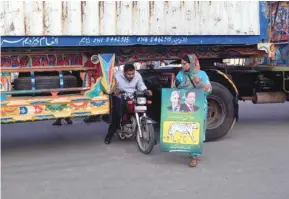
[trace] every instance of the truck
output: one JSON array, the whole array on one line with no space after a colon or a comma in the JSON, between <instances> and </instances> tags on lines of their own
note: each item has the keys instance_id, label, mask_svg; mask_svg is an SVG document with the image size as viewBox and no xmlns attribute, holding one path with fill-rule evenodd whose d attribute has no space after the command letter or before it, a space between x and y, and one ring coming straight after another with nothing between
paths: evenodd
<instances>
[{"instance_id":1,"label":"truck","mask_svg":"<svg viewBox=\"0 0 289 199\"><path fill-rule=\"evenodd\" d=\"M171 86L180 67L170 67L180 63L180 58L185 54L195 54L199 57L202 70L206 71L212 84L212 94L208 96L209 110L206 137L207 141L220 139L230 131L238 119L239 101L251 101L256 104L289 102L289 2L283 1L220 2L210 1L98 1L26 1L28 2L5 1L0 3L1 21L1 123L24 122L67 117L79 117L101 115L108 115L110 111L109 91L112 83L111 79L112 71L110 67L142 61L167 61L167 66L140 70L147 87L153 91L153 102L149 111L150 116L157 122L160 118L161 89Z\"/></svg>"}]
</instances>

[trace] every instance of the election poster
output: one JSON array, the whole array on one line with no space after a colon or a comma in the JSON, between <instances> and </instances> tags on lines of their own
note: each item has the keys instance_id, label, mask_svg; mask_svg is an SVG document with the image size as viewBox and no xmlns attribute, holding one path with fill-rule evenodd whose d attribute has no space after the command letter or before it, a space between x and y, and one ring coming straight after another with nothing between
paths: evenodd
<instances>
[{"instance_id":1,"label":"election poster","mask_svg":"<svg viewBox=\"0 0 289 199\"><path fill-rule=\"evenodd\" d=\"M160 147L161 151L168 152L192 152L198 154L202 154L202 143L204 139L204 99L205 97L203 89L177 89L163 88L162 91L161 123L160 143Z\"/></svg>"}]
</instances>

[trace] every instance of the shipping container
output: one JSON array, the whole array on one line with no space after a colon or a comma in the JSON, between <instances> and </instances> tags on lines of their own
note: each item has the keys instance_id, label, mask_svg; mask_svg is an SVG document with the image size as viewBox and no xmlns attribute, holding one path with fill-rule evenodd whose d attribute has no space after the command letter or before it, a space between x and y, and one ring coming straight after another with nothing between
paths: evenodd
<instances>
[{"instance_id":1,"label":"shipping container","mask_svg":"<svg viewBox=\"0 0 289 199\"><path fill-rule=\"evenodd\" d=\"M210 1L139 1L4 1L0 3L1 15L1 35L10 36L30 36L37 35L64 36L69 35L73 36L86 35L259 35L260 31L259 24L259 1L236 2L222 1L218 2Z\"/></svg>"}]
</instances>

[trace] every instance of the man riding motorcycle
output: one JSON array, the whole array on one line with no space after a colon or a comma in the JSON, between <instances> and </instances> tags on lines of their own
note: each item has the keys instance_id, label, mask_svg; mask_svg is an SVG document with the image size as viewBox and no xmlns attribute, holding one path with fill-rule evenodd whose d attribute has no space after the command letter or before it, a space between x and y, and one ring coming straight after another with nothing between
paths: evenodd
<instances>
[{"instance_id":1,"label":"man riding motorcycle","mask_svg":"<svg viewBox=\"0 0 289 199\"><path fill-rule=\"evenodd\" d=\"M113 136L116 131L120 125L121 117L123 116L125 109L125 104L124 100L121 96L121 92L125 92L130 95L131 95L132 97L136 90L141 91L145 91L148 95L152 95L152 91L148 90L143 81L143 79L139 72L136 71L134 65L132 64L126 64L124 67L123 71L118 71L115 75L116 84L116 88L112 96L112 120L110 125L108 129L108 132L105 138L104 143L106 144L110 144Z\"/></svg>"}]
</instances>

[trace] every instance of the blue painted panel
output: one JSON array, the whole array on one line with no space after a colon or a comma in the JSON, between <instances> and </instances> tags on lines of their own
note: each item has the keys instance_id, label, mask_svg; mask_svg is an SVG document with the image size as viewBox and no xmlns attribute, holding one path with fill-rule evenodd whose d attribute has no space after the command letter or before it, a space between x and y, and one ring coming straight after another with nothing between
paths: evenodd
<instances>
[{"instance_id":1,"label":"blue painted panel","mask_svg":"<svg viewBox=\"0 0 289 199\"><path fill-rule=\"evenodd\" d=\"M29 36L25 37L17 36L2 36L1 39L1 48L8 47L55 47L84 46L119 46L142 45L197 45L230 44L257 44L260 40L260 36L89 36L85 37L81 36L61 36L57 37L45 36Z\"/></svg>"},{"instance_id":2,"label":"blue painted panel","mask_svg":"<svg viewBox=\"0 0 289 199\"><path fill-rule=\"evenodd\" d=\"M106 62L108 63L112 61L112 58L114 54L101 54L101 58ZM110 67L110 64L109 65Z\"/></svg>"},{"instance_id":3,"label":"blue painted panel","mask_svg":"<svg viewBox=\"0 0 289 199\"><path fill-rule=\"evenodd\" d=\"M261 1L259 3L259 9L260 25L260 43L263 39L264 42L268 42L268 29L270 20L268 14L270 12L267 12L269 8L269 6L267 2Z\"/></svg>"}]
</instances>

